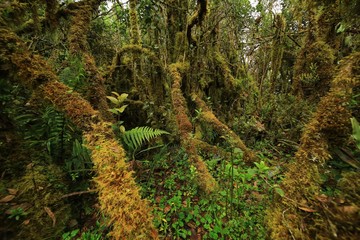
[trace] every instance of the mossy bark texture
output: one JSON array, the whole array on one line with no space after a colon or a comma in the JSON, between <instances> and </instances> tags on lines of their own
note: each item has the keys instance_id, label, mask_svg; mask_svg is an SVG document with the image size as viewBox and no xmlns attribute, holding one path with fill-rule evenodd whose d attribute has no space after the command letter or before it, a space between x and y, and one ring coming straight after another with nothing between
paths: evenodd
<instances>
[{"instance_id":1,"label":"mossy bark texture","mask_svg":"<svg viewBox=\"0 0 360 240\"><path fill-rule=\"evenodd\" d=\"M95 109L99 111L103 119L109 121L113 120L111 114L108 110L109 108L107 103L105 85L104 86L105 81L97 68L94 58L89 51L89 48L87 40L87 36L92 18L93 14L97 9L101 1L92 0L90 1L83 1L75 3L71 11L72 18L68 38L70 53L75 56L81 57L84 62L84 66L90 86L88 91L87 98L94 107Z\"/></svg>"},{"instance_id":2,"label":"mossy bark texture","mask_svg":"<svg viewBox=\"0 0 360 240\"><path fill-rule=\"evenodd\" d=\"M95 179L99 193L99 200L103 214L109 218L109 224L113 227L109 234L115 239L157 239L157 233L152 223L151 210L147 201L140 198L139 189L136 185L125 159L125 154L123 148L119 145L115 139L110 126L111 124L102 120L99 112L93 109L89 102L85 100L78 94L60 82L45 60L39 56L30 54L23 42L13 33L3 27L0 31L0 44L1 48L0 55L0 69L10 76L17 80L24 86L36 92L34 99L49 101L59 110L64 112L79 128L83 130L86 138L88 148L92 150L91 156L94 163L97 176Z\"/></svg>"},{"instance_id":3,"label":"mossy bark texture","mask_svg":"<svg viewBox=\"0 0 360 240\"><path fill-rule=\"evenodd\" d=\"M278 202L268 210L268 225L272 232L271 235L272 239L312 239L316 235L323 237L318 239L331 239L337 235L346 234L343 236L348 236L352 233L346 233L342 228L339 221L324 221L324 219L330 219L333 215L328 216L325 209L318 205L322 198L320 186L321 182L320 174L324 165L331 157L329 147L334 145L339 146L346 138L350 132L350 123L351 113L348 107L353 88L360 86L360 53L355 53L343 59L331 84L331 89L325 96L321 98L314 116L306 126L302 136L300 146L295 156L295 162L291 164L286 174L282 184L282 188L285 192L285 196L277 201ZM341 213L348 215L344 218L354 219L350 213Z\"/></svg>"},{"instance_id":4,"label":"mossy bark texture","mask_svg":"<svg viewBox=\"0 0 360 240\"><path fill-rule=\"evenodd\" d=\"M201 113L200 117L202 121L212 126L215 131L226 138L231 145L240 149L244 152L244 161L247 163L252 163L256 161L256 157L255 153L246 147L246 146L237 134L232 131L228 126L220 121L208 107L204 101L197 96L198 95L193 94L192 97L198 108L201 109Z\"/></svg>"},{"instance_id":5,"label":"mossy bark texture","mask_svg":"<svg viewBox=\"0 0 360 240\"><path fill-rule=\"evenodd\" d=\"M181 144L189 155L189 159L191 163L196 167L197 173L197 181L199 186L204 192L209 193L213 192L217 189L218 185L214 178L210 174L204 162L197 152L196 145L192 141L192 133L193 127L187 114L188 112L186 101L182 93L181 88L181 83L182 79L179 71L187 69L189 65L180 63L176 63L169 66L169 72L171 77L173 81L172 88L172 103L176 117L177 124L180 135Z\"/></svg>"}]
</instances>

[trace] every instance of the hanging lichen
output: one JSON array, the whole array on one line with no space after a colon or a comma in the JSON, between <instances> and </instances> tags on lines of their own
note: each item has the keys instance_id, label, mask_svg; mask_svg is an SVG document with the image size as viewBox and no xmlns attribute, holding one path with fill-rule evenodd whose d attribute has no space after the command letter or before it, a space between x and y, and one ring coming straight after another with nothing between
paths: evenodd
<instances>
[{"instance_id":1,"label":"hanging lichen","mask_svg":"<svg viewBox=\"0 0 360 240\"><path fill-rule=\"evenodd\" d=\"M276 14L274 21L275 33L272 45L271 62L271 84L272 92L274 92L276 84L276 80L278 76L281 67L284 50L284 42L286 35L285 36L286 25L286 21L284 17L282 15L278 14L277 16Z\"/></svg>"},{"instance_id":2,"label":"hanging lichen","mask_svg":"<svg viewBox=\"0 0 360 240\"><path fill-rule=\"evenodd\" d=\"M334 63L336 56L336 51L338 43L335 43L335 39L329 35L334 36L336 35L334 31L335 27L334 20L337 18L333 17L339 9L331 3L327 2L322 2L304 1L309 14L308 21L308 28L304 43L297 56L294 68L294 72L293 91L294 95L301 97L313 99L318 99L323 96L328 91L330 82L329 81L333 75L335 66Z\"/></svg>"},{"instance_id":3,"label":"hanging lichen","mask_svg":"<svg viewBox=\"0 0 360 240\"><path fill-rule=\"evenodd\" d=\"M313 214L324 210L316 202L320 195L320 186L321 182L320 173L321 169L325 162L331 158L329 148L334 145L338 146L344 142L350 131L350 120L351 114L347 106L353 89L360 86L360 81L359 76L360 53L355 53L342 61L337 71L336 76L332 82L330 91L320 101L314 116L306 126L302 136L300 146L295 156L296 161L290 165L283 182L282 187L286 194L283 198L278 200L278 203L271 207L268 212L268 225L272 231L271 236L274 239L311 239L312 234L319 232L331 239L334 235L341 235L335 231L345 231L339 226L334 228L334 224L341 224L341 222L328 222L326 214Z\"/></svg>"}]
</instances>

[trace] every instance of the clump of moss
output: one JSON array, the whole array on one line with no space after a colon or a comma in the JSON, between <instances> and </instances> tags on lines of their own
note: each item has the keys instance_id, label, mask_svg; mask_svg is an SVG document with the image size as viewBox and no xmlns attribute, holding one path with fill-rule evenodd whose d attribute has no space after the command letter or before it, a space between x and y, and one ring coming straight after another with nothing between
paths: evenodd
<instances>
[{"instance_id":1,"label":"clump of moss","mask_svg":"<svg viewBox=\"0 0 360 240\"><path fill-rule=\"evenodd\" d=\"M90 104L82 98L78 93L74 92L67 86L59 82L55 81L51 81L41 86L35 98L39 98L41 95L45 100L49 101L60 110L65 112L69 119L81 129L86 130L90 130L93 122L99 121L98 112L94 110Z\"/></svg>"},{"instance_id":2,"label":"clump of moss","mask_svg":"<svg viewBox=\"0 0 360 240\"><path fill-rule=\"evenodd\" d=\"M318 98L324 95L328 91L331 79L334 73L335 67L334 63L335 59L334 52L329 45L322 41L317 41L313 43L309 42L301 49L299 53L294 67L295 77L293 87L294 94L306 98Z\"/></svg>"},{"instance_id":3,"label":"clump of moss","mask_svg":"<svg viewBox=\"0 0 360 240\"><path fill-rule=\"evenodd\" d=\"M95 181L98 185L99 193L99 199L103 213L111 219L109 223L113 228L110 234L116 239L157 239L157 233L152 224L151 212L147 201L140 198L139 191L132 176L132 172L128 170L128 166L125 162L125 154L124 150L117 142L112 132L111 124L103 122L91 105L78 94L68 87L57 81L57 76L53 73L46 63L41 57L30 55L20 40L7 31L2 31L0 34L0 44L6 48L3 52L12 54L12 59L6 59L7 63L17 70L18 79L24 86L37 88L33 100L40 101L44 99L51 102L58 109L65 112L68 117L81 129L86 133L85 136L88 142L87 146L92 150L91 156L98 174ZM9 34L11 39L18 48L13 47L4 41ZM27 77L30 79L23 79Z\"/></svg>"},{"instance_id":4,"label":"clump of moss","mask_svg":"<svg viewBox=\"0 0 360 240\"><path fill-rule=\"evenodd\" d=\"M111 113L108 111L109 107L107 103L106 97L106 93L104 85L105 81L102 76L99 72L93 57L89 52L89 48L87 40L87 35L90 28L90 24L92 17L93 13L98 7L100 3L99 1L87 1L85 2L80 2L74 3L74 9L72 9L72 19L68 37L68 41L71 54L75 55L82 56L84 63L84 67L87 74L87 78L89 83L89 87L86 95L88 99L95 109L99 111L101 115L104 120L111 121L112 119Z\"/></svg>"},{"instance_id":5,"label":"clump of moss","mask_svg":"<svg viewBox=\"0 0 360 240\"><path fill-rule=\"evenodd\" d=\"M109 219L108 223L112 228L110 235L115 239L157 239L157 232L153 225L151 211L148 201L142 199L139 193L139 189L134 180L133 176L133 172L129 170L129 166L125 161L125 151L117 142L114 138L110 124L101 123L93 126L93 130L85 135L88 148L92 151L91 156L97 172L98 173L94 180L99 190L99 195L100 209Z\"/></svg>"},{"instance_id":6,"label":"clump of moss","mask_svg":"<svg viewBox=\"0 0 360 240\"><path fill-rule=\"evenodd\" d=\"M42 164L34 164L32 163L27 166L24 176L14 183L14 188L18 190L18 194L16 200L26 215L24 215L22 220L25 220L18 232L17 237L21 239L41 239L52 238L56 236L61 236L61 234L65 229L68 222L71 216L71 208L61 197L66 193L66 189L63 178L63 173L58 166L52 164L48 165Z\"/></svg>"}]
</instances>

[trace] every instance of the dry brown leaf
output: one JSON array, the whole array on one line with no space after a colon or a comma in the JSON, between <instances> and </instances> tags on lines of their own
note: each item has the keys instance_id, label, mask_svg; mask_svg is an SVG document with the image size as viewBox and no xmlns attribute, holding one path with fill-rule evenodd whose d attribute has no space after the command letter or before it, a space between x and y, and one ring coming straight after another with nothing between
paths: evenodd
<instances>
[{"instance_id":1,"label":"dry brown leaf","mask_svg":"<svg viewBox=\"0 0 360 240\"><path fill-rule=\"evenodd\" d=\"M319 201L323 203L325 203L329 201L329 197L323 194L315 197L318 201Z\"/></svg>"},{"instance_id":2,"label":"dry brown leaf","mask_svg":"<svg viewBox=\"0 0 360 240\"><path fill-rule=\"evenodd\" d=\"M300 209L306 212L309 212L314 213L312 212L317 212L317 210L312 209L305 207L297 207Z\"/></svg>"},{"instance_id":3,"label":"dry brown leaf","mask_svg":"<svg viewBox=\"0 0 360 240\"><path fill-rule=\"evenodd\" d=\"M53 223L53 227L54 227L56 223L56 219L55 215L51 210L50 208L46 207L44 207L44 209L51 219L52 219Z\"/></svg>"},{"instance_id":4,"label":"dry brown leaf","mask_svg":"<svg viewBox=\"0 0 360 240\"><path fill-rule=\"evenodd\" d=\"M14 195L16 195L18 191L18 189L9 189L11 188L7 189L9 193L9 194Z\"/></svg>"},{"instance_id":5,"label":"dry brown leaf","mask_svg":"<svg viewBox=\"0 0 360 240\"><path fill-rule=\"evenodd\" d=\"M359 211L359 207L355 206L351 205L353 206L343 206L338 208L343 212L343 213L353 215L351 214L355 214Z\"/></svg>"},{"instance_id":6,"label":"dry brown leaf","mask_svg":"<svg viewBox=\"0 0 360 240\"><path fill-rule=\"evenodd\" d=\"M165 214L166 213L170 211L171 210L171 206L169 205L167 205L164 209Z\"/></svg>"},{"instance_id":7,"label":"dry brown leaf","mask_svg":"<svg viewBox=\"0 0 360 240\"><path fill-rule=\"evenodd\" d=\"M30 219L28 219L23 222L24 225L28 225L30 223Z\"/></svg>"},{"instance_id":8,"label":"dry brown leaf","mask_svg":"<svg viewBox=\"0 0 360 240\"><path fill-rule=\"evenodd\" d=\"M0 203L7 203L11 201L15 198L15 195L8 195L4 197L5 198L0 199Z\"/></svg>"}]
</instances>

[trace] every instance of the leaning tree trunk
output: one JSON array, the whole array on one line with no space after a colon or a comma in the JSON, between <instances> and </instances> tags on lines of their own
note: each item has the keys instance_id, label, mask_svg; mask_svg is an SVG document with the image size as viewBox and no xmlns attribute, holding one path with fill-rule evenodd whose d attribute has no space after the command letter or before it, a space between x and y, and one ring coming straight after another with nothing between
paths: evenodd
<instances>
[{"instance_id":1,"label":"leaning tree trunk","mask_svg":"<svg viewBox=\"0 0 360 240\"><path fill-rule=\"evenodd\" d=\"M0 30L0 59L1 73L16 80L26 88L31 89L34 93L33 101L46 101L50 103L60 111L64 112L71 121L84 132L84 136L87 141L86 145L91 151L91 157L93 161L97 175L94 180L96 184L99 195L100 209L109 220L108 224L112 227L110 234L114 239L136 239L140 236L144 239L157 239L157 232L153 226L151 212L148 201L141 199L138 188L132 176L132 172L128 170L129 166L125 161L125 152L121 145L119 145L115 138L111 128L111 123L104 121L101 115L98 111L94 110L92 106L77 93L73 91L58 80L56 75L41 56L32 54L28 52L27 48L21 40L12 32L7 29L2 27Z\"/></svg>"},{"instance_id":2,"label":"leaning tree trunk","mask_svg":"<svg viewBox=\"0 0 360 240\"><path fill-rule=\"evenodd\" d=\"M337 70L337 73L332 82L330 90L325 96L321 98L314 116L306 126L301 139L301 143L299 148L295 155L295 162L289 166L289 168L282 183L282 188L285 192L285 196L277 201L268 211L268 224L271 230L271 235L272 239L312 239L313 234L324 235L322 239L329 239L337 235L336 230L342 231L341 225L335 227L334 223L341 224L343 223L328 220L324 222L325 215L320 213L324 210L319 206L319 202L324 201L320 190L321 179L320 174L325 162L331 158L329 147L341 144L349 134L350 130L350 126L351 110L347 107L350 100L353 89L360 86L360 53L355 53L343 59ZM343 212L351 223L355 216L348 212Z\"/></svg>"}]
</instances>

